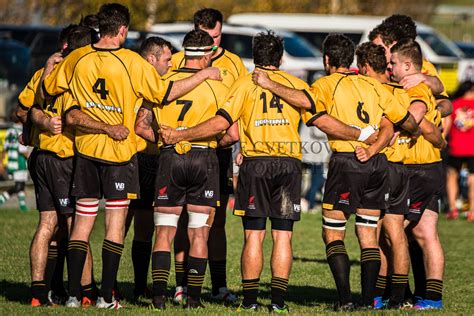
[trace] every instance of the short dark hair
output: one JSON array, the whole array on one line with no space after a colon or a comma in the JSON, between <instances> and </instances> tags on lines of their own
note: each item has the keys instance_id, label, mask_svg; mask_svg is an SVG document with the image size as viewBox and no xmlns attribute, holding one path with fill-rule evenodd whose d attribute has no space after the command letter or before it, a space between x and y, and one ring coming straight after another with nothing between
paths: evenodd
<instances>
[{"instance_id":1,"label":"short dark hair","mask_svg":"<svg viewBox=\"0 0 474 316\"><path fill-rule=\"evenodd\" d=\"M337 67L350 67L353 61L354 57L355 46L351 39L344 35L339 33L334 33L328 35L323 42L323 56L328 56L330 66Z\"/></svg>"},{"instance_id":2,"label":"short dark hair","mask_svg":"<svg viewBox=\"0 0 474 316\"><path fill-rule=\"evenodd\" d=\"M106 36L116 36L119 32L120 26L128 26L130 22L130 14L128 8L120 4L114 3L109 4L105 4L101 6L97 16L99 20L99 30L101 37Z\"/></svg>"},{"instance_id":3,"label":"short dark hair","mask_svg":"<svg viewBox=\"0 0 474 316\"><path fill-rule=\"evenodd\" d=\"M356 50L357 64L362 66L367 64L372 67L375 72L382 74L386 73L387 66L387 62L385 54L385 50L384 47L375 44L371 42L366 42L359 45Z\"/></svg>"},{"instance_id":4,"label":"short dark hair","mask_svg":"<svg viewBox=\"0 0 474 316\"><path fill-rule=\"evenodd\" d=\"M58 44L58 50L62 50L64 45L68 42L68 39L70 32L78 25L74 24L70 24L62 29L59 35Z\"/></svg>"},{"instance_id":5,"label":"short dark hair","mask_svg":"<svg viewBox=\"0 0 474 316\"><path fill-rule=\"evenodd\" d=\"M216 27L217 22L223 23L223 16L221 12L215 9L211 8L204 8L202 9L197 11L194 15L194 25L195 29L199 29L201 27L207 29L212 29Z\"/></svg>"},{"instance_id":6,"label":"short dark hair","mask_svg":"<svg viewBox=\"0 0 474 316\"><path fill-rule=\"evenodd\" d=\"M150 37L143 41L139 49L140 56L144 57L144 58L150 54L154 54L159 55L156 57L159 57L163 52L164 47L168 47L172 51L172 47L170 42L160 37L154 36L155 37Z\"/></svg>"},{"instance_id":7,"label":"short dark hair","mask_svg":"<svg viewBox=\"0 0 474 316\"><path fill-rule=\"evenodd\" d=\"M190 31L186 34L183 40L183 48L190 47L198 47L213 46L214 42L212 37L206 32L198 29ZM189 59L199 59L203 57L201 56L187 56L184 58Z\"/></svg>"},{"instance_id":8,"label":"short dark hair","mask_svg":"<svg viewBox=\"0 0 474 316\"><path fill-rule=\"evenodd\" d=\"M410 38L403 38L394 45L391 49L391 54L397 53L402 56L409 59L414 65L416 70L421 70L422 68L423 59L421 49L419 44L414 40Z\"/></svg>"},{"instance_id":9,"label":"short dark hair","mask_svg":"<svg viewBox=\"0 0 474 316\"><path fill-rule=\"evenodd\" d=\"M99 19L97 15L95 14L91 14L81 18L79 25L84 26L86 26L92 29L94 33L93 34L92 43L94 43L98 41L100 36L98 31L99 29Z\"/></svg>"},{"instance_id":10,"label":"short dark hair","mask_svg":"<svg viewBox=\"0 0 474 316\"><path fill-rule=\"evenodd\" d=\"M63 56L67 56L69 53L78 48L91 44L93 40L94 36L94 30L86 26L75 26L69 34L67 42L68 44L67 48L63 52Z\"/></svg>"},{"instance_id":11,"label":"short dark hair","mask_svg":"<svg viewBox=\"0 0 474 316\"><path fill-rule=\"evenodd\" d=\"M261 32L256 35L253 39L253 59L255 65L264 66L270 66L279 67L284 50L284 43L283 38L279 37L272 30L268 30L265 32Z\"/></svg>"},{"instance_id":12,"label":"short dark hair","mask_svg":"<svg viewBox=\"0 0 474 316\"><path fill-rule=\"evenodd\" d=\"M417 35L416 25L412 18L406 15L394 14L384 20L376 27L369 33L369 40L373 41L379 35L383 43L387 46L391 45L395 42L397 42L404 38L410 38L415 40Z\"/></svg>"}]
</instances>

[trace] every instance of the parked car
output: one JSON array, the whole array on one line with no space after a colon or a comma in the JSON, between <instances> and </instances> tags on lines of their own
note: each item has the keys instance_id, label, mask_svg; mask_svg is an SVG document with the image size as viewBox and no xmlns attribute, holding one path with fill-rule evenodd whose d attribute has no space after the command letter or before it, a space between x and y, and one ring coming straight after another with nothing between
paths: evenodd
<instances>
[{"instance_id":1,"label":"parked car","mask_svg":"<svg viewBox=\"0 0 474 316\"><path fill-rule=\"evenodd\" d=\"M301 14L254 13L243 13L233 15L228 18L228 22L234 24L272 28L291 31L303 37L316 47L322 50L322 43L325 37L330 33L342 33L348 36L356 45L363 42L367 41L369 32L376 26L381 23L384 17L353 16L335 15ZM434 29L424 24L417 22L418 41L426 58L435 65L445 86L448 91L452 91L456 88L458 81L458 63L462 57L462 53L451 41L435 31Z\"/></svg>"},{"instance_id":2,"label":"parked car","mask_svg":"<svg viewBox=\"0 0 474 316\"><path fill-rule=\"evenodd\" d=\"M322 61L322 54L304 39L292 32L278 31L278 34L284 38L285 49L281 69L286 71L310 83L325 74ZM251 71L254 67L252 56L252 42L253 38L256 34L266 30L262 28L247 27L224 24L222 31L222 37L221 46L226 49L240 56L247 68ZM151 29L152 32L158 34L164 34L170 37L182 40L187 32L193 29L193 23L165 23L163 24L155 24Z\"/></svg>"},{"instance_id":3,"label":"parked car","mask_svg":"<svg viewBox=\"0 0 474 316\"><path fill-rule=\"evenodd\" d=\"M459 66L458 77L460 82L468 80L474 81L474 43L470 43L456 42L457 47L463 52L465 58L464 58L459 62Z\"/></svg>"}]
</instances>

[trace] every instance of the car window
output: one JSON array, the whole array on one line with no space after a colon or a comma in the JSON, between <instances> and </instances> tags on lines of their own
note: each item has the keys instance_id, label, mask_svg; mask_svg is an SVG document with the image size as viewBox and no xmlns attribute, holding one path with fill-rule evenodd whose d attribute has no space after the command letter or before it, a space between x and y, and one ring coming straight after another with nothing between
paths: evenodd
<instances>
[{"instance_id":1,"label":"car window","mask_svg":"<svg viewBox=\"0 0 474 316\"><path fill-rule=\"evenodd\" d=\"M298 36L295 35L291 36L285 36L284 41L285 49L289 55L302 58L320 57L323 56L321 52L313 47L304 39Z\"/></svg>"},{"instance_id":2,"label":"car window","mask_svg":"<svg viewBox=\"0 0 474 316\"><path fill-rule=\"evenodd\" d=\"M327 36L330 33L326 32L305 32L297 31L299 32L294 32L305 39L312 44L312 45L320 50L322 49L322 45L324 40ZM359 44L362 37L362 33L342 33L351 39L354 42L355 46Z\"/></svg>"},{"instance_id":3,"label":"car window","mask_svg":"<svg viewBox=\"0 0 474 316\"><path fill-rule=\"evenodd\" d=\"M423 40L437 55L449 57L458 57L456 53L447 45L443 39L436 34L435 33L431 33L419 32L418 34Z\"/></svg>"},{"instance_id":4,"label":"car window","mask_svg":"<svg viewBox=\"0 0 474 316\"><path fill-rule=\"evenodd\" d=\"M226 34L222 33L221 47L222 47L236 54L242 58L251 59L253 58L252 53L252 36L248 35L230 34Z\"/></svg>"}]
</instances>

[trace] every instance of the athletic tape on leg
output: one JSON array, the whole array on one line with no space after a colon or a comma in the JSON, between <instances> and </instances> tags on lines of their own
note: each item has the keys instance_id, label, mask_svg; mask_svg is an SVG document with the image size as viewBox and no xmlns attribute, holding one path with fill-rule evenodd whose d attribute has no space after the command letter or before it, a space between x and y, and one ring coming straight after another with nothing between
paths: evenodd
<instances>
[{"instance_id":1,"label":"athletic tape on leg","mask_svg":"<svg viewBox=\"0 0 474 316\"><path fill-rule=\"evenodd\" d=\"M207 214L192 212L188 211L189 220L188 221L188 228L198 228L210 226L207 223L207 222L209 218L209 214Z\"/></svg>"},{"instance_id":2,"label":"athletic tape on leg","mask_svg":"<svg viewBox=\"0 0 474 316\"><path fill-rule=\"evenodd\" d=\"M76 214L78 215L85 216L89 216L93 217L97 216L99 208L99 200L97 199L93 199L89 200L78 200L76 203Z\"/></svg>"},{"instance_id":3,"label":"athletic tape on leg","mask_svg":"<svg viewBox=\"0 0 474 316\"><path fill-rule=\"evenodd\" d=\"M345 226L347 222L347 220L344 220L334 219L323 216L323 228L335 230L344 230L346 229Z\"/></svg>"},{"instance_id":4,"label":"athletic tape on leg","mask_svg":"<svg viewBox=\"0 0 474 316\"><path fill-rule=\"evenodd\" d=\"M374 216L366 215L356 214L356 225L360 226L364 226L368 227L377 228L377 225L379 218L378 216Z\"/></svg>"},{"instance_id":5,"label":"athletic tape on leg","mask_svg":"<svg viewBox=\"0 0 474 316\"><path fill-rule=\"evenodd\" d=\"M112 210L115 209L121 209L129 207L130 201L129 199L109 199L107 200L106 201L106 206L105 204L106 209Z\"/></svg>"},{"instance_id":6,"label":"athletic tape on leg","mask_svg":"<svg viewBox=\"0 0 474 316\"><path fill-rule=\"evenodd\" d=\"M154 212L154 222L155 226L170 226L177 227L179 219L179 215L173 214L162 213L158 212Z\"/></svg>"}]
</instances>

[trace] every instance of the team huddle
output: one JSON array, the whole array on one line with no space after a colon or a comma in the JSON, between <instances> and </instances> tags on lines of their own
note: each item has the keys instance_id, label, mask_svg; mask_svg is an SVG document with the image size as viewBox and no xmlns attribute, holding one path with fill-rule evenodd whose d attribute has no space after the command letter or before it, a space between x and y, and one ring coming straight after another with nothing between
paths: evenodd
<instances>
[{"instance_id":1,"label":"team huddle","mask_svg":"<svg viewBox=\"0 0 474 316\"><path fill-rule=\"evenodd\" d=\"M234 215L241 217L245 235L241 261L243 297L237 311L258 311L258 298L267 217L270 221L273 246L271 257L271 312L289 313L285 300L292 264L292 230L301 213L302 149L298 128L300 123L317 127L327 134L332 154L323 199L323 234L329 267L332 271L339 297L334 310L343 311L374 309L442 309L444 254L436 231L443 175L440 152L446 145L439 128L442 118L450 114L452 107L434 67L423 58L416 37L416 25L410 17L397 15L387 18L369 34L371 41L357 46L343 34L329 34L323 44L324 65L327 75L310 85L279 69L283 55L284 41L269 30L253 37L254 72L249 73L238 56L220 47L223 16L218 10L205 8L194 13L194 29L184 36L183 51L172 55L170 42L155 36L144 40L138 54L123 48L131 18L127 8L119 4L104 4L99 11L62 30L57 52L33 77L19 97L17 115L24 125L23 141L34 148L27 165L34 183L40 222L30 248L32 306L64 305L70 307L122 308L116 279L125 239L133 218L134 232L132 247L134 299L151 298L150 310L164 310L168 300L167 292L173 249L176 286L172 301L187 308L202 308L201 292L208 263L214 299L232 305L238 298L228 290L226 278L226 209L230 193L235 195ZM360 249L362 301L353 303L349 279L350 265L344 242L346 221L354 213ZM102 198L105 202L105 236L102 248L102 279L100 291L95 285L89 240ZM240 148L238 182L233 181L233 149ZM415 281L413 294L408 285L410 260ZM64 262L67 256L68 289L63 286ZM153 289L146 288L150 261ZM358 74L350 68L356 55Z\"/></svg>"}]
</instances>

